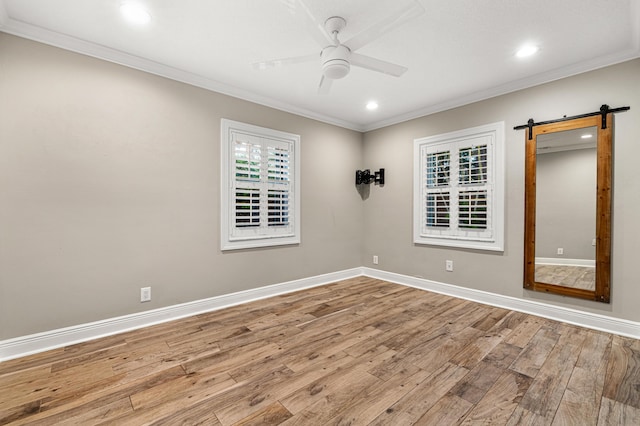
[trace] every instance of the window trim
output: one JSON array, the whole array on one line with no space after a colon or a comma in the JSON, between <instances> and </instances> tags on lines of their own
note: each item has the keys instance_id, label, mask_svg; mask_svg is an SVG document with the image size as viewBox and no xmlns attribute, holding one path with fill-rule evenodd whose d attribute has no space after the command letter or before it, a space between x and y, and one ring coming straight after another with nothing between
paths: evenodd
<instances>
[{"instance_id":1,"label":"window trim","mask_svg":"<svg viewBox=\"0 0 640 426\"><path fill-rule=\"evenodd\" d=\"M505 130L505 123L503 121L442 134L414 139L414 168L413 209L413 240L415 244L495 251L504 251L505 183L505 154L504 150ZM491 159L492 191L491 209L492 235L490 239L481 239L456 235L445 236L427 235L422 232L422 223L425 216L426 205L423 206L425 178L422 173L424 166L421 154L423 146L441 146L450 150L452 146L460 146L464 141L489 136L492 147L490 155ZM460 192L456 189L450 196L458 197ZM449 177L451 179L460 179L458 175ZM457 156L459 148L455 148Z\"/></svg>"},{"instance_id":2,"label":"window trim","mask_svg":"<svg viewBox=\"0 0 640 426\"><path fill-rule=\"evenodd\" d=\"M299 135L222 118L221 123L221 151L220 223L221 251L277 246L299 244L301 240L300 231L300 137ZM293 188L288 193L292 195L293 201L289 206L290 210L289 219L293 224L293 232L284 234L277 232L262 232L254 236L232 237L235 226L232 222L234 217L232 211L235 207L234 199L235 195L234 188L235 177L231 175L235 170L234 142L233 133L241 133L263 140L273 140L279 143L288 143L292 148L292 154L293 171L289 185Z\"/></svg>"}]
</instances>

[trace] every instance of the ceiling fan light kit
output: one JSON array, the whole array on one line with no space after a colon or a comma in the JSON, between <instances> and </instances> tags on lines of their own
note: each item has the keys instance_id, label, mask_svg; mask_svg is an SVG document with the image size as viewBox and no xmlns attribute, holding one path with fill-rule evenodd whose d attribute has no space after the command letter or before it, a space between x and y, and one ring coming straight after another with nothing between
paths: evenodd
<instances>
[{"instance_id":1,"label":"ceiling fan light kit","mask_svg":"<svg viewBox=\"0 0 640 426\"><path fill-rule=\"evenodd\" d=\"M345 77L350 71L349 54L349 49L343 45L339 45L337 46L331 46L324 48L321 55L322 61L322 65L323 75L327 78L334 79L340 79Z\"/></svg>"}]
</instances>

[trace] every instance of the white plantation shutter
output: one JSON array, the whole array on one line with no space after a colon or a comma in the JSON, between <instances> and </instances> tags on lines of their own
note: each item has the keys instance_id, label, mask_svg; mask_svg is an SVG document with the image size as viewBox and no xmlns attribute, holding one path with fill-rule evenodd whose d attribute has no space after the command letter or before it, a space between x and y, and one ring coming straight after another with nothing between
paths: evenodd
<instances>
[{"instance_id":1,"label":"white plantation shutter","mask_svg":"<svg viewBox=\"0 0 640 426\"><path fill-rule=\"evenodd\" d=\"M492 156L493 143L488 136L481 144L476 143L466 147L463 142L458 152L458 166L457 170L459 190L458 195L458 228L466 230L466 236L488 239L492 237L491 214L493 187L492 170L496 167L489 163Z\"/></svg>"},{"instance_id":2,"label":"white plantation shutter","mask_svg":"<svg viewBox=\"0 0 640 426\"><path fill-rule=\"evenodd\" d=\"M472 143L466 139L447 143L446 148L439 144L422 146L422 165L424 180L424 187L422 235L442 238L459 239L492 240L492 229L488 226L491 205L488 199L493 184L490 179L488 160L491 149L491 140L486 138L475 138Z\"/></svg>"},{"instance_id":3,"label":"white plantation shutter","mask_svg":"<svg viewBox=\"0 0 640 426\"><path fill-rule=\"evenodd\" d=\"M299 204L298 200L297 163L299 144L298 136L223 119L222 131L223 159L223 182L222 249L231 249L299 243Z\"/></svg>"},{"instance_id":4,"label":"white plantation shutter","mask_svg":"<svg viewBox=\"0 0 640 426\"><path fill-rule=\"evenodd\" d=\"M267 226L272 227L283 227L290 228L289 204L292 199L292 194L290 194L291 172L291 148L290 144L284 145L275 141L267 141L267 181L268 185L267 194Z\"/></svg>"},{"instance_id":5,"label":"white plantation shutter","mask_svg":"<svg viewBox=\"0 0 640 426\"><path fill-rule=\"evenodd\" d=\"M246 228L254 228L260 226L260 189L262 158L262 147L258 140L247 135L239 138L237 134L233 134L234 159L235 177L233 189L234 197L233 212L232 219L235 223L235 228L239 229ZM232 234L238 235L237 231Z\"/></svg>"},{"instance_id":6,"label":"white plantation shutter","mask_svg":"<svg viewBox=\"0 0 640 426\"><path fill-rule=\"evenodd\" d=\"M436 149L429 149L423 146L423 152L425 163L423 172L425 187L423 204L424 202L425 206L424 225L436 232L434 228L443 229L448 229L450 224L450 170L451 154L449 150L440 151Z\"/></svg>"},{"instance_id":7,"label":"white plantation shutter","mask_svg":"<svg viewBox=\"0 0 640 426\"><path fill-rule=\"evenodd\" d=\"M415 165L414 190L414 242L419 243L494 250L502 250L503 242L503 208L504 185L502 160L503 156L503 122L427 138L414 140L414 161Z\"/></svg>"}]
</instances>

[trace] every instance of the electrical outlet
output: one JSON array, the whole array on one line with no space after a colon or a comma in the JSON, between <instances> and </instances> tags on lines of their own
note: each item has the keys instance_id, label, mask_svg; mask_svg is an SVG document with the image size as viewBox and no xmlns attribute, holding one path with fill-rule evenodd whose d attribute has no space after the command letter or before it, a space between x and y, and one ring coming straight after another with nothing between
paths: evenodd
<instances>
[{"instance_id":1,"label":"electrical outlet","mask_svg":"<svg viewBox=\"0 0 640 426\"><path fill-rule=\"evenodd\" d=\"M453 271L453 261L451 260L446 260L445 267L447 272L448 271Z\"/></svg>"},{"instance_id":2,"label":"electrical outlet","mask_svg":"<svg viewBox=\"0 0 640 426\"><path fill-rule=\"evenodd\" d=\"M151 288L149 287L145 287L140 289L140 301L143 302L147 302L151 300Z\"/></svg>"},{"instance_id":3,"label":"electrical outlet","mask_svg":"<svg viewBox=\"0 0 640 426\"><path fill-rule=\"evenodd\" d=\"M563 255L564 253L564 252L563 248L558 248L557 250L557 254L559 255Z\"/></svg>"},{"instance_id":4,"label":"electrical outlet","mask_svg":"<svg viewBox=\"0 0 640 426\"><path fill-rule=\"evenodd\" d=\"M377 255L373 255L373 259L372 261L374 265L377 265L379 262L378 256Z\"/></svg>"}]
</instances>

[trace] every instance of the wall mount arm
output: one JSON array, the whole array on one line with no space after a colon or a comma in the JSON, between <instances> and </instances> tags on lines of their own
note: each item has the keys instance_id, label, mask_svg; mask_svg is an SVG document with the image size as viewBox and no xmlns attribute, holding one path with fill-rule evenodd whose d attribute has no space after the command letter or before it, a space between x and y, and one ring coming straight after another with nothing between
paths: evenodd
<instances>
[{"instance_id":1,"label":"wall mount arm","mask_svg":"<svg viewBox=\"0 0 640 426\"><path fill-rule=\"evenodd\" d=\"M385 168L378 169L380 170L372 173L369 169L361 170L356 170L355 181L356 185L369 184L373 182L374 184L384 185L385 181Z\"/></svg>"}]
</instances>

